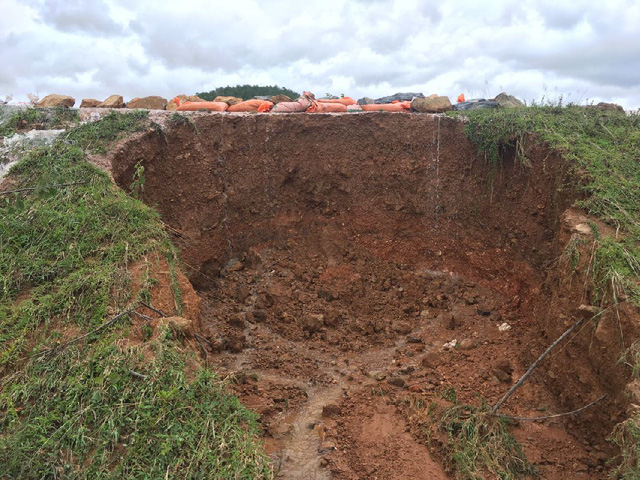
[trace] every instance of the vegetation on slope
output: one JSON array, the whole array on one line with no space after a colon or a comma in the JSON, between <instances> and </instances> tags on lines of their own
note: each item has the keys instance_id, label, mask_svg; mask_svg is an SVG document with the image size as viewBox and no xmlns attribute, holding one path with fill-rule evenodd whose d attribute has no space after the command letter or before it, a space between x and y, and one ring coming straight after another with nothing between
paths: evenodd
<instances>
[{"instance_id":1,"label":"vegetation on slope","mask_svg":"<svg viewBox=\"0 0 640 480\"><path fill-rule=\"evenodd\" d=\"M215 89L208 92L197 93L197 96L205 100L212 100L219 96L232 96L241 98L245 100L253 98L255 96L272 96L280 94L283 94L293 99L299 98L300 94L285 87L271 86L246 85L241 85L221 87Z\"/></svg>"},{"instance_id":2,"label":"vegetation on slope","mask_svg":"<svg viewBox=\"0 0 640 480\"><path fill-rule=\"evenodd\" d=\"M592 284L592 302L602 307L614 306L625 301L640 307L640 117L638 113L629 115L618 111L604 111L593 107L534 105L533 107L491 110L480 110L465 112L467 120L466 133L490 163L497 166L506 147L514 148L518 160L528 166L525 147L531 133L570 162L580 182L578 188L584 189L585 197L578 205L616 229L616 235L605 237L594 231L593 257L588 271ZM636 414L616 427L611 438L621 449L621 465L611 473L616 478L633 479L640 478L640 414ZM633 344L628 355L636 377L640 368L640 357L637 344Z\"/></svg>"},{"instance_id":3,"label":"vegetation on slope","mask_svg":"<svg viewBox=\"0 0 640 480\"><path fill-rule=\"evenodd\" d=\"M78 121L78 111L61 107L50 109L28 108L17 112L10 116L5 123L0 124L0 137L6 137L10 136L19 130L25 130L34 128L45 129L64 128Z\"/></svg>"},{"instance_id":4,"label":"vegetation on slope","mask_svg":"<svg viewBox=\"0 0 640 480\"><path fill-rule=\"evenodd\" d=\"M491 409L487 404L477 407L462 404L458 401L454 387L446 386L435 401L425 405L421 399L414 399L410 402L412 421L419 426L429 443L437 441L443 444L444 466L455 473L455 478L463 480L479 480L487 478L497 478L507 480L515 480L536 477L536 471L526 458L515 438L509 432L507 426L508 420L491 415Z\"/></svg>"},{"instance_id":5,"label":"vegetation on slope","mask_svg":"<svg viewBox=\"0 0 640 480\"><path fill-rule=\"evenodd\" d=\"M209 370L200 369L194 357L182 345L177 330L169 326L134 343L127 337L136 319L132 311L141 299L148 300L145 288L132 298L127 267L134 260L163 256L175 269L176 255L155 212L115 187L106 174L85 161L86 152L102 152L123 133L149 127L144 112L125 113L112 113L100 121L75 128L51 146L32 151L11 170L17 192L0 196L0 430L0 478L270 478L269 464L256 439L256 420Z\"/></svg>"},{"instance_id":6,"label":"vegetation on slope","mask_svg":"<svg viewBox=\"0 0 640 480\"><path fill-rule=\"evenodd\" d=\"M618 301L622 295L640 307L640 115L575 106L532 106L534 107L491 110L479 110L464 112L468 120L466 133L491 164L498 164L502 150L507 146L514 147L519 161L528 164L524 148L529 134L533 133L553 150L562 154L574 167L586 196L577 205L615 227L619 235L615 238L599 238L591 273L597 298L592 299L602 305Z\"/></svg>"}]
</instances>

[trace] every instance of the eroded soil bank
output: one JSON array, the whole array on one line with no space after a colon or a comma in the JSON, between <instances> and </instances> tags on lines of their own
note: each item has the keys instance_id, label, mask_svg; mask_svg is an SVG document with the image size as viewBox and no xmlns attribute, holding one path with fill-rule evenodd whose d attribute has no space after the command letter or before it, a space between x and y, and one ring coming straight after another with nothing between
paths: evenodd
<instances>
[{"instance_id":1,"label":"eroded soil bank","mask_svg":"<svg viewBox=\"0 0 640 480\"><path fill-rule=\"evenodd\" d=\"M337 116L323 115L193 115L125 140L112 154L109 167L117 183L126 190L139 187L140 166L144 167L142 200L158 209L180 248L186 271L203 300L202 347L213 368L236 376L238 396L261 415L267 443L283 478L450 478L441 461L438 439L432 439L432 456L412 415L416 399L426 403L451 385L464 403L496 402L538 355L576 319L576 309L587 297L575 266L569 282L562 259L567 246L588 220L570 207L578 196L564 161L533 141L527 148L531 166L513 162L513 152L504 152L503 165L495 167L478 158L459 121L436 115L371 114ZM543 478L605 478L606 463L615 453L604 439L629 405L624 389L629 374L616 358L625 346L610 327L597 336L590 325L535 373L503 409L506 414L534 416L579 408L605 392L610 397L578 416L542 422L517 422L512 431ZM619 325L630 326L633 313L623 311Z\"/></svg>"}]
</instances>

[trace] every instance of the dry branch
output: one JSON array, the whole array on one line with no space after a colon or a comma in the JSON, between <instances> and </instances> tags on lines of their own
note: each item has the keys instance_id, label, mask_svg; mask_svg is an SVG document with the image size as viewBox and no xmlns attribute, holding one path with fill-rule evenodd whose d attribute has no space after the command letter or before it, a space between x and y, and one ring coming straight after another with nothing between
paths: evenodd
<instances>
[{"instance_id":1,"label":"dry branch","mask_svg":"<svg viewBox=\"0 0 640 480\"><path fill-rule=\"evenodd\" d=\"M567 330L553 343L538 358L529 368L526 372L500 400L495 405L492 409L492 414L495 415L500 406L510 398L513 394L524 382L543 359L565 338L576 328L584 322L584 319L581 319L575 323Z\"/></svg>"},{"instance_id":2,"label":"dry branch","mask_svg":"<svg viewBox=\"0 0 640 480\"><path fill-rule=\"evenodd\" d=\"M498 414L497 417L520 421L530 421L543 420L576 414L586 409L599 402L608 396L608 394L604 394L604 395L584 406L578 409L568 412L561 413L535 417L522 417Z\"/></svg>"}]
</instances>

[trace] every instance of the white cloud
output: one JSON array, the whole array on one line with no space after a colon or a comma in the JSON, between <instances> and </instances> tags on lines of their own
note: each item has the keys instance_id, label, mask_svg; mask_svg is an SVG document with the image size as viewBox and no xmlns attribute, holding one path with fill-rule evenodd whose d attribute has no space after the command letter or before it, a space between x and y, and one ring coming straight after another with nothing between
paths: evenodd
<instances>
[{"instance_id":1,"label":"white cloud","mask_svg":"<svg viewBox=\"0 0 640 480\"><path fill-rule=\"evenodd\" d=\"M128 97L157 94L169 97L236 83L276 84L294 89L375 97L404 91L490 97L504 90L529 101L546 95L564 95L572 100L619 101L627 108L640 108L640 5L636 0L615 0L597 3L587 0L539 0L480 2L469 0L387 0L365 1L331 0L306 2L266 0L184 0L177 2L114 0L4 0L0 17L0 93L21 96L32 90L42 95L53 92L102 98L116 92Z\"/></svg>"}]
</instances>

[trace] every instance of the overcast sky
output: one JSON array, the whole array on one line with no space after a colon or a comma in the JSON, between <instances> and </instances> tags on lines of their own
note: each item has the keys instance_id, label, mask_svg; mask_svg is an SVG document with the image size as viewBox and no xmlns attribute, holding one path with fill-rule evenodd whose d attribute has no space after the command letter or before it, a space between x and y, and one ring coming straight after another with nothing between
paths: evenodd
<instances>
[{"instance_id":1,"label":"overcast sky","mask_svg":"<svg viewBox=\"0 0 640 480\"><path fill-rule=\"evenodd\" d=\"M527 101L564 96L565 102L610 101L634 110L640 107L640 0L490 0L328 0L303 2L290 0L179 0L0 0L0 98L9 93L22 100L30 92L43 96L50 93L102 99L111 94L122 94L126 100L136 96L188 94L234 84L276 84L300 91L308 89L321 96L327 93L375 97L406 91L443 94L454 98L461 92L468 98L494 96L503 90Z\"/></svg>"}]
</instances>

